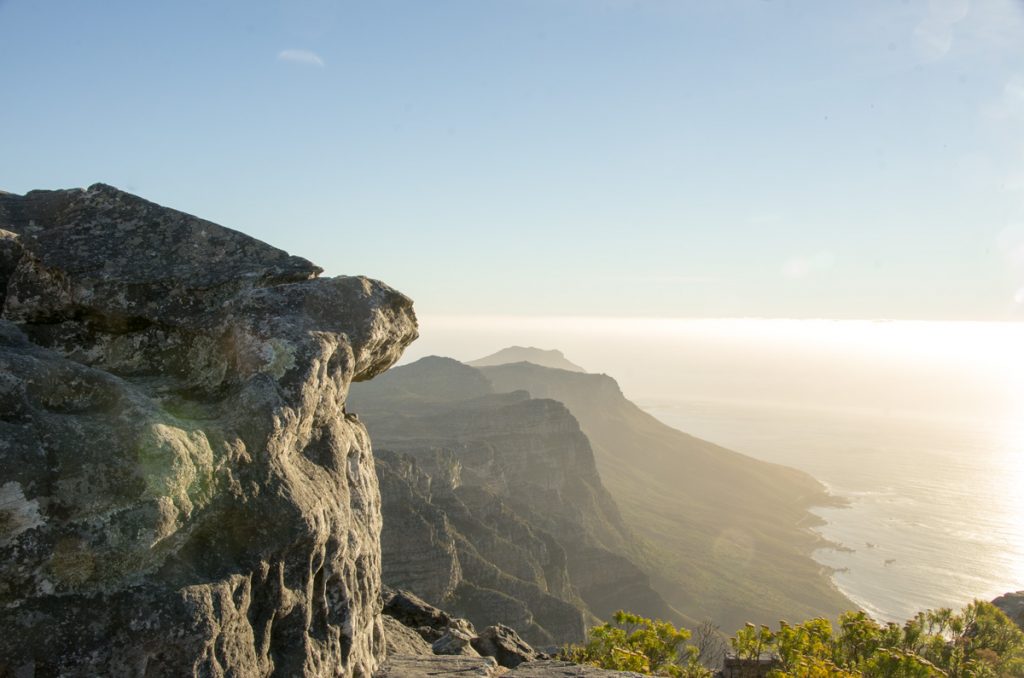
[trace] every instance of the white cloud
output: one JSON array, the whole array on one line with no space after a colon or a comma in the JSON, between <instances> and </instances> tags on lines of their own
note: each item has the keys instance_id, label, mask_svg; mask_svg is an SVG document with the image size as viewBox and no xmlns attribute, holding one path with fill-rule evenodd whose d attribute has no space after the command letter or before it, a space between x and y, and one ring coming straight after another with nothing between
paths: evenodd
<instances>
[{"instance_id":1,"label":"white cloud","mask_svg":"<svg viewBox=\"0 0 1024 678\"><path fill-rule=\"evenodd\" d=\"M919 58L925 61L934 61L942 58L949 52L954 40L954 25L963 20L968 14L969 6L966 0L931 0L928 13L922 21L914 28L912 36L912 43Z\"/></svg>"},{"instance_id":2,"label":"white cloud","mask_svg":"<svg viewBox=\"0 0 1024 678\"><path fill-rule=\"evenodd\" d=\"M1024 25L1024 4L1017 0L986 0L982 2L972 2L968 0L930 0L925 11L912 31L911 44L918 59L924 62L934 62L949 56L986 55L990 58L1015 55L1019 52L1020 32Z\"/></svg>"},{"instance_id":3,"label":"white cloud","mask_svg":"<svg viewBox=\"0 0 1024 678\"><path fill-rule=\"evenodd\" d=\"M309 50L299 49L287 49L280 51L277 55L277 59L281 61L303 65L320 67L321 68L325 67L325 62L319 55Z\"/></svg>"}]
</instances>

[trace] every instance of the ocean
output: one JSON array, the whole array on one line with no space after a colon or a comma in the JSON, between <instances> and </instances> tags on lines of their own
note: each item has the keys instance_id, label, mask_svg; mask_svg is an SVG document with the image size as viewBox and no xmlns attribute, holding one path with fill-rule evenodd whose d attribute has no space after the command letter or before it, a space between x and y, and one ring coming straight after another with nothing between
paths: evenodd
<instances>
[{"instance_id":1,"label":"ocean","mask_svg":"<svg viewBox=\"0 0 1024 678\"><path fill-rule=\"evenodd\" d=\"M833 581L851 600L882 621L902 621L922 609L960 606L976 598L989 599L1008 591L1024 590L1024 323L828 320L494 317L424 317L422 336L406 359L434 353L470 361L509 345L561 349L568 358L592 372L605 372L619 381L625 395L670 426L752 456L806 471L849 502L846 508L816 508L826 524L816 529L836 546L815 552L815 559L834 570Z\"/></svg>"},{"instance_id":2,"label":"ocean","mask_svg":"<svg viewBox=\"0 0 1024 678\"><path fill-rule=\"evenodd\" d=\"M959 607L976 598L989 600L1004 592L1024 589L1024 450L1021 438L1000 426L972 420L915 417L719 401L658 401L640 404L668 425L759 458L804 470L825 483L831 492L850 501L848 508L819 508L814 511L827 522L817 530L837 547L816 551L814 559L836 570L832 578L839 589L878 620L900 622L927 608Z\"/></svg>"}]
</instances>

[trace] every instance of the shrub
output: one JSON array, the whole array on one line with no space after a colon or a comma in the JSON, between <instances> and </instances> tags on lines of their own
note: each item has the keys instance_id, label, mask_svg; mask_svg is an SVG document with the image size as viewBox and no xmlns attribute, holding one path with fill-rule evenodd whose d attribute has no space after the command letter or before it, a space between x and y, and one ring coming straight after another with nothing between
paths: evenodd
<instances>
[{"instance_id":1,"label":"shrub","mask_svg":"<svg viewBox=\"0 0 1024 678\"><path fill-rule=\"evenodd\" d=\"M739 631L731 640L734 652L740 661L757 658L763 651L776 654L778 667L768 674L774 678L815 678L819 676L917 678L944 676L951 678L984 678L999 676L1024 676L1024 634L997 608L988 602L974 601L958 614L949 609L931 610L919 613L903 625L892 623L881 625L862 612L848 612L841 615L835 628L825 619L817 618L793 626L781 621L777 631L751 625Z\"/></svg>"},{"instance_id":2,"label":"shrub","mask_svg":"<svg viewBox=\"0 0 1024 678\"><path fill-rule=\"evenodd\" d=\"M575 645L564 648L560 657L569 661L597 666L601 668L680 678L708 678L712 673L701 665L697 648L685 643L690 637L690 631L673 626L670 622L649 619L620 610L613 615L612 621L592 628L589 633L589 641L583 646Z\"/></svg>"}]
</instances>

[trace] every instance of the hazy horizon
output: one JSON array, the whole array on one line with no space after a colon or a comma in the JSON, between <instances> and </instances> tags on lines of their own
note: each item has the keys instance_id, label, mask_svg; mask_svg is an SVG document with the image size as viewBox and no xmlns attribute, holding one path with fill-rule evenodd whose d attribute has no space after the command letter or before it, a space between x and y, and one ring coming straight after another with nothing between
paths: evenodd
<instances>
[{"instance_id":1,"label":"hazy horizon","mask_svg":"<svg viewBox=\"0 0 1024 678\"><path fill-rule=\"evenodd\" d=\"M561 350L569 360L592 372L605 372L617 380L628 397L639 399L688 396L768 402L810 407L870 407L874 410L985 416L1024 415L1024 323L955 321L881 321L805 319L685 319L429 316L422 318L421 336L402 357L403 364L427 355L442 355L464 361L478 359L511 345ZM951 373L958 378L955 390L946 380Z\"/></svg>"},{"instance_id":2,"label":"hazy horizon","mask_svg":"<svg viewBox=\"0 0 1024 678\"><path fill-rule=\"evenodd\" d=\"M605 372L618 381L626 396L671 427L754 457L804 470L850 502L849 509L817 508L826 523L815 529L842 548L817 550L815 559L837 570L832 577L842 592L878 619L901 622L923 608L960 605L1024 588L1024 499L1019 490L1024 480L1024 324L999 322L869 321L837 320L530 318L424 318L423 339L408 350L403 363L434 352L468 362L511 344L561 350L567 359L592 372Z\"/></svg>"}]
</instances>

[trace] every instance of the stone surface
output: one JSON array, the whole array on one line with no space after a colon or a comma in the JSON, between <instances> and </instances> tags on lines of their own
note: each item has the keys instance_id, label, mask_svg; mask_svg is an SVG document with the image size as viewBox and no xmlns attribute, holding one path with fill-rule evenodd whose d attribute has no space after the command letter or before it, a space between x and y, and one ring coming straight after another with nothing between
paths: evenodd
<instances>
[{"instance_id":1,"label":"stone surface","mask_svg":"<svg viewBox=\"0 0 1024 678\"><path fill-rule=\"evenodd\" d=\"M524 663L510 671L497 665L491 657L396 655L390 657L374 676L377 678L491 678L504 675L510 678L644 678L640 673L614 671L557 661L540 661Z\"/></svg>"},{"instance_id":2,"label":"stone surface","mask_svg":"<svg viewBox=\"0 0 1024 678\"><path fill-rule=\"evenodd\" d=\"M505 675L512 678L643 678L642 674L625 671L616 671L558 661L535 661L521 664Z\"/></svg>"},{"instance_id":3,"label":"stone surface","mask_svg":"<svg viewBox=\"0 0 1024 678\"><path fill-rule=\"evenodd\" d=\"M374 453L382 500L382 511L387 517L387 526L382 534L383 576L385 582L416 592L420 595L436 602L447 600L452 596L463 577L456 544L456 531L443 511L431 505L430 497L438 484L411 459L379 448ZM451 473L458 473L454 467Z\"/></svg>"},{"instance_id":4,"label":"stone surface","mask_svg":"<svg viewBox=\"0 0 1024 678\"><path fill-rule=\"evenodd\" d=\"M473 644L474 636L460 629L450 628L444 635L433 642L431 646L434 654L441 655L452 655L479 656L479 653L474 649Z\"/></svg>"},{"instance_id":5,"label":"stone surface","mask_svg":"<svg viewBox=\"0 0 1024 678\"><path fill-rule=\"evenodd\" d=\"M431 647L417 632L390 616L382 615L382 621L388 656L397 655L434 655Z\"/></svg>"},{"instance_id":6,"label":"stone surface","mask_svg":"<svg viewBox=\"0 0 1024 678\"><path fill-rule=\"evenodd\" d=\"M444 654L476 656L478 653L472 648L472 641L477 635L472 623L468 619L454 617L443 611L427 603L417 596L407 591L386 588L382 597L384 614L398 621L416 633L425 641L431 644L431 651L435 654Z\"/></svg>"},{"instance_id":7,"label":"stone surface","mask_svg":"<svg viewBox=\"0 0 1024 678\"><path fill-rule=\"evenodd\" d=\"M0 574L0 674L158 676L370 675L386 652L380 616L380 498L366 429L344 409L350 382L370 378L392 364L417 334L410 300L380 282L354 277L319 279L317 266L241 234L100 184L85 190L0 194L0 283L4 292L0 326Z\"/></svg>"},{"instance_id":8,"label":"stone surface","mask_svg":"<svg viewBox=\"0 0 1024 678\"><path fill-rule=\"evenodd\" d=\"M425 640L432 642L443 635L453 622L453 617L446 612L428 603L411 592L403 590L393 590L385 588L382 595L383 607L383 613L394 618L407 627L420 630Z\"/></svg>"},{"instance_id":9,"label":"stone surface","mask_svg":"<svg viewBox=\"0 0 1024 678\"><path fill-rule=\"evenodd\" d=\"M18 237L15 233L6 230L0 229L0 301L6 296L7 284L14 272L23 250Z\"/></svg>"},{"instance_id":10,"label":"stone surface","mask_svg":"<svg viewBox=\"0 0 1024 678\"><path fill-rule=\"evenodd\" d=\"M491 657L472 657L449 655L424 656L418 655L396 655L388 657L386 663L374 674L375 678L439 678L443 677L476 678L490 678L501 675L503 671Z\"/></svg>"},{"instance_id":11,"label":"stone surface","mask_svg":"<svg viewBox=\"0 0 1024 678\"><path fill-rule=\"evenodd\" d=\"M521 678L643 678L642 674L626 671L614 671L564 662L550 661L530 662L520 665L505 675L510 677Z\"/></svg>"},{"instance_id":12,"label":"stone surface","mask_svg":"<svg viewBox=\"0 0 1024 678\"><path fill-rule=\"evenodd\" d=\"M509 668L514 668L522 663L539 659L539 654L533 648L520 638L514 630L504 625L494 625L483 629L473 641L473 646L480 655L494 657L499 665Z\"/></svg>"}]
</instances>

